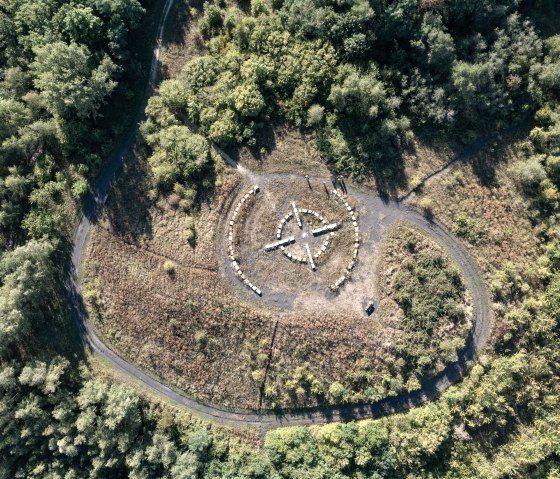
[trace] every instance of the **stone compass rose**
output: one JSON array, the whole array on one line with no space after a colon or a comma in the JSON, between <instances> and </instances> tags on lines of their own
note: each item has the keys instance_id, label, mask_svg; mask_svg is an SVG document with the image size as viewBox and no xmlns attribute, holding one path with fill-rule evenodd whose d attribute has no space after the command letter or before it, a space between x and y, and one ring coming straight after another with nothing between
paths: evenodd
<instances>
[{"instance_id":1,"label":"stone compass rose","mask_svg":"<svg viewBox=\"0 0 560 479\"><path fill-rule=\"evenodd\" d=\"M336 230L343 225L340 223L328 223L322 215L312 209L299 208L292 202L292 210L283 217L277 226L275 242L265 245L264 249L268 252L280 249L285 256L294 262L309 264L314 272L317 268L315 260L325 253ZM286 232L290 228L290 233ZM292 226L297 225L296 229ZM324 239L323 241L316 241Z\"/></svg>"}]
</instances>

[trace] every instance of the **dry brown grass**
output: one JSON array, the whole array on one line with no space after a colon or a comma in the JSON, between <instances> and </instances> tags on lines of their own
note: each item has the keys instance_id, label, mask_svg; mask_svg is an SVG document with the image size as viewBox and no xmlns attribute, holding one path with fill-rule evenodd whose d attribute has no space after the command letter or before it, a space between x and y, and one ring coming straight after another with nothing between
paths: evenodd
<instances>
[{"instance_id":1,"label":"dry brown grass","mask_svg":"<svg viewBox=\"0 0 560 479\"><path fill-rule=\"evenodd\" d=\"M381 319L365 317L361 312L332 303L328 285L338 266L345 265L351 255L351 245L341 232L337 234L323 265L322 259L317 263L325 274L322 292L309 300L316 306L305 310L278 305L285 313L272 312L244 299L232 285L223 256L223 223L225 214L237 192L245 188L234 174L224 176L222 186L195 211L188 214L177 208L171 198L150 202L150 177L140 151L140 157L128 162L112 194L103 219L95 229L87 250L85 290L96 326L118 351L138 365L198 399L236 408L257 408L260 382L268 363L274 319L280 320L269 368L264 407L297 407L317 404L374 400L413 386L402 373L406 365L398 361L397 348L406 338L398 314L392 314L389 303ZM285 176L273 176L247 212L247 226L240 220L242 236L237 248L245 257L244 266L281 292L291 284L294 292L310 285L308 265L296 265L281 256L275 262L252 256L247 248L273 241L279 217L295 198L300 207L315 209L330 221L343 220L344 210L327 198L321 181L310 191L303 177L291 181L301 181L301 185L288 190ZM195 242L189 242L183 231L194 218L196 233ZM343 384L344 394L338 398L328 391L335 382ZM174 271L168 274L162 266L168 260L174 263ZM234 278L236 288L244 287Z\"/></svg>"},{"instance_id":2,"label":"dry brown grass","mask_svg":"<svg viewBox=\"0 0 560 479\"><path fill-rule=\"evenodd\" d=\"M526 137L526 132L520 132L516 138L508 138L482 151L471 160L456 164L438 177L430 181L418 195L414 195L410 202L418 205L423 197L432 200L432 212L435 218L442 222L454 233L457 229L457 217L462 214L475 220L480 228L487 231L487 238L474 244L466 240L463 241L485 273L491 273L502 266L507 259L523 269L534 263L538 255L538 244L531 224L527 215L527 206L525 200L511 178L508 169L520 154L517 142Z\"/></svg>"},{"instance_id":3,"label":"dry brown grass","mask_svg":"<svg viewBox=\"0 0 560 479\"><path fill-rule=\"evenodd\" d=\"M202 11L202 2L182 0L177 0L170 14L167 26L160 57L160 63L163 76L164 79L172 78L176 78L186 63L192 59L204 53L203 39L199 36L197 27L199 17Z\"/></svg>"},{"instance_id":4,"label":"dry brown grass","mask_svg":"<svg viewBox=\"0 0 560 479\"><path fill-rule=\"evenodd\" d=\"M242 408L255 408L258 402L258 385L252 381L251 372L265 366L257 357L267 346L272 333L272 321L266 312L244 306L222 286L214 238L223 203L238 182L233 176L226 177L213 203L203 204L196 216L197 239L194 248L182 234L187 215L163 202L156 207L143 204L137 197L144 193L138 186L138 177L143 169L134 163L116 188L124 193L111 196L104 220L94 229L86 257L86 296L90 296L90 307L97 301L100 312L97 316L96 325L104 336L122 353L137 364L199 399ZM174 274L164 272L163 263L170 259L175 265ZM131 225L112 221L116 211L119 216L126 215ZM134 222L135 218L144 218L144 225Z\"/></svg>"},{"instance_id":5,"label":"dry brown grass","mask_svg":"<svg viewBox=\"0 0 560 479\"><path fill-rule=\"evenodd\" d=\"M384 361L394 357L394 345L402 333L391 324L382 322L376 317L367 318L354 314L316 312L306 314L294 314L281 320L277 334L267 384L267 397L264 405L271 407L293 407L323 403L358 402L377 399L397 392L399 388L395 382L392 386L386 379L392 377L396 371L391 366L391 361ZM329 392L329 388L335 381L341 383L345 389L343 398L333 397ZM316 391L316 382L321 392Z\"/></svg>"},{"instance_id":6,"label":"dry brown grass","mask_svg":"<svg viewBox=\"0 0 560 479\"><path fill-rule=\"evenodd\" d=\"M327 176L329 171L325 162L321 159L317 150L314 135L309 132L284 124L276 124L268 123L257 133L257 147L251 148L243 146L232 154L251 170L267 172L287 172L291 173L297 171L303 175L307 173L316 176Z\"/></svg>"}]
</instances>

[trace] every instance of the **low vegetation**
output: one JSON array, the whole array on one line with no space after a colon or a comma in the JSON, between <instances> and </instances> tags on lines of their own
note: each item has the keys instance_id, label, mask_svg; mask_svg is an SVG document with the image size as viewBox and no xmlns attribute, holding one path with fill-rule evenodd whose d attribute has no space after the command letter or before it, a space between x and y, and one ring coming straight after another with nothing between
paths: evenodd
<instances>
[{"instance_id":1,"label":"low vegetation","mask_svg":"<svg viewBox=\"0 0 560 479\"><path fill-rule=\"evenodd\" d=\"M385 242L379 268L379 288L380 298L379 311L382 316L382 321L390 321L406 332L401 338L397 346L396 364L403 364L401 372L411 386L419 384L423 377L440 369L444 363L456 360L457 354L464 346L466 336L470 330L472 314L469 295L460 272L452 260L436 242L404 223L392 227Z\"/></svg>"},{"instance_id":2,"label":"low vegetation","mask_svg":"<svg viewBox=\"0 0 560 479\"><path fill-rule=\"evenodd\" d=\"M403 155L412 155L418 138L472 142L482 134L527 118L527 127L427 183L413 200L458 235L483 269L493 296L494 328L491 345L465 378L427 406L375 421L282 429L268 433L262 455L189 416L177 416L139 396L129 388L92 377L69 316L66 288L68 245L74 217L124 129L148 67L150 27L163 3L150 0L4 0L0 5L0 401L0 478L80 477L263 478L411 478L554 479L560 475L559 402L560 241L558 233L560 173L560 45L557 2L520 0L380 0L339 2L307 0L252 1L248 4L211 3L190 12L203 55L189 60L181 73L163 84L159 95L151 100L143 132L156 181L147 187L146 197L181 218L181 228L169 227L191 246L204 243L208 229L188 222L205 203L207 193L218 194L216 163L198 133L234 150L241 144L259 151L261 134L272 124L287 123L312 139L327 165L368 181L371 174L380 193L392 192L407 183L419 185L427 170L423 164L413 171L402 166ZM353 377L318 380L312 361L300 360L282 381L291 381L295 395L308 389L339 401L351 395ZM241 369L251 385L235 383L235 388L258 392L268 351L262 334L247 339L240 333L236 345L245 345L246 365ZM106 220L134 250L150 235L150 224L141 216L116 215ZM203 321L184 334L191 341L186 351L196 362L214 346L212 329ZM171 246L145 263L167 283L157 293L177 292L162 265L175 252ZM418 292L418 274L434 268L429 255L399 277L406 290ZM394 295L395 305L415 323L425 316ZM86 295L103 314L103 297L91 283ZM173 315L160 318L169 332L177 326ZM458 304L457 291L445 289L447 298ZM186 131L187 120L197 124L199 132ZM177 278L186 271L175 258ZM142 235L125 233L136 227L144 228ZM183 283L199 280L185 274ZM174 156L175 147L187 154Z\"/></svg>"},{"instance_id":3,"label":"low vegetation","mask_svg":"<svg viewBox=\"0 0 560 479\"><path fill-rule=\"evenodd\" d=\"M378 186L399 183L403 150L413 144L414 130L421 130L427 125L441 133L466 129L471 136L479 129L511 120L526 111L531 98L534 67L542 58L542 42L531 23L516 11L516 3L484 1L482 6L465 6L459 3L435 2L420 8L416 2L359 2L343 4L295 0L279 0L269 5L258 1L252 2L250 15L237 6L215 2L206 3L196 26L205 47L204 53L189 60L178 77L162 83L161 96L151 101L159 112L158 119L165 122L169 111L179 112L200 127L202 132L222 146L256 143L259 132L271 118L314 130L320 154L336 169L379 178Z\"/></svg>"},{"instance_id":4,"label":"low vegetation","mask_svg":"<svg viewBox=\"0 0 560 479\"><path fill-rule=\"evenodd\" d=\"M280 212L288 211L293 200L319 210L332 221L345 219L345 212L333 199L326 204L323 186L298 190L293 178L273 177L261 187L266 197L258 197L243 215L250 215L253 221L238 220L238 252L249 276L268 288L267 294L276 297L273 307L285 303L286 310L278 325L271 350L275 311L265 302L256 305L244 300L245 287L222 276L219 270L224 260L215 243L223 236L221 212L234 196L239 181L232 175L224 175L223 185L215 189L215 196L192 216L173 206L171 195L142 203L141 199L154 184L146 160L136 157L119 180L100 225L93 232L86 260L85 287L97 293L87 299L99 332L126 357L198 399L233 408L256 408L263 387L262 407L270 409L373 401L418 388L421 380L432 376L455 358L471 325L467 297L460 275L440 247L412 231L390 242L392 249L386 266L397 270L391 287L400 294L396 300L407 314L381 318L365 318L361 310L356 311L355 297L332 305L322 304L330 283L350 257L353 230L339 231L329 250L333 264L319 260L320 274L297 300L298 307L289 307L291 295L301 293L303 283L310 278L308 265L295 265L284 258L264 253L260 246L269 241ZM186 223L198 232L194 245L182 233ZM359 261L374 261L364 251ZM381 303L380 312L392 307ZM406 293L411 307L407 309Z\"/></svg>"}]
</instances>

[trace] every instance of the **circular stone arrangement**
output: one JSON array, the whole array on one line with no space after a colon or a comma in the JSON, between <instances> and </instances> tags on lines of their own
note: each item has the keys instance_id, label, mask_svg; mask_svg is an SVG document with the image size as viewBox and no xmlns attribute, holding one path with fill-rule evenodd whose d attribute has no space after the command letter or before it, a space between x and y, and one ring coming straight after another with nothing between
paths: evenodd
<instances>
[{"instance_id":1,"label":"circular stone arrangement","mask_svg":"<svg viewBox=\"0 0 560 479\"><path fill-rule=\"evenodd\" d=\"M249 280L239 265L238 256L235 251L234 242L235 227L237 222L237 217L241 214L243 209L247 204L248 200L259 192L259 186L255 185L251 190L242 197L242 199L238 202L229 222L228 249L231 262L231 267L240 280L250 288L255 293L260 296L262 295L262 291Z\"/></svg>"},{"instance_id":2,"label":"circular stone arrangement","mask_svg":"<svg viewBox=\"0 0 560 479\"><path fill-rule=\"evenodd\" d=\"M312 236L320 236L326 234L330 236L334 236L334 230L338 229L341 225L338 223L328 224L324 217L315 211L303 208L301 209L296 207L295 202L292 202L292 206L293 212L286 214L282 219L278 225L276 235L278 241L268 244L264 247L265 251L271 251L280 249L284 255L292 261L307 264L309 264L314 272L317 268L314 260L319 258L326 250L329 244L329 236L323 243L313 254L307 242L305 248L307 256L298 256L291 253L285 248L296 242L295 237L291 236L282 241L282 235L284 227L292 218L295 218L298 226L301 230L303 226L301 215L311 215L317 219L323 226L311 231Z\"/></svg>"},{"instance_id":3,"label":"circular stone arrangement","mask_svg":"<svg viewBox=\"0 0 560 479\"><path fill-rule=\"evenodd\" d=\"M335 188L333 192L334 197L343 203L352 222L355 232L355 237L353 254L352 259L348 265L344 274L335 281L330 287L333 291L337 291L349 277L355 265L357 260L360 243L358 220L355 212L348 202L345 197L341 195Z\"/></svg>"},{"instance_id":4,"label":"circular stone arrangement","mask_svg":"<svg viewBox=\"0 0 560 479\"><path fill-rule=\"evenodd\" d=\"M276 241L265 245L263 251L270 252L280 250L284 256L294 263L309 264L312 271L317 271L316 261L325 253L336 233L346 222L336 222L330 223L317 211L307 208L299 208L294 201L290 203L292 210L283 216L276 227ZM245 194L237 204L229 222L229 232L228 241L231 266L238 279L248 286L257 295L262 296L262 291L258 288L247 278L240 265L240 259L236 253L234 245L236 240L238 216L242 213L243 208L247 206L247 200L256 194L259 190L259 186L255 186ZM349 203L347 198L334 189L329 198L343 205L349 218L348 223L351 223L354 229L354 240L352 257L341 276L329 286L332 291L337 292L349 278L356 264L360 245L360 240L357 214ZM315 238L325 236L325 240L313 251L308 241L304 241L308 233L302 233L305 253L294 254L289 248L297 242L294 235L284 237L286 225L294 220L300 230L303 229L304 222L302 217L309 216L320 225L310 231L311 237Z\"/></svg>"}]
</instances>

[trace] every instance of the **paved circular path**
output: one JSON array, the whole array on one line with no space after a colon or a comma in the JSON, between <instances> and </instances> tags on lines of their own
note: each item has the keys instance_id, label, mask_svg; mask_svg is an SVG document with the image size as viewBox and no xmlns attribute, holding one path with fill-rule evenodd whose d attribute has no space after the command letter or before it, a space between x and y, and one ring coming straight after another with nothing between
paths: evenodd
<instances>
[{"instance_id":1,"label":"paved circular path","mask_svg":"<svg viewBox=\"0 0 560 479\"><path fill-rule=\"evenodd\" d=\"M423 384L419 390L409 393L405 393L368 404L329 406L277 412L236 412L200 402L177 392L155 379L124 359L100 340L90 321L81 293L77 274L87 236L107 198L112 180L133 146L147 100L154 92L157 79L159 56L165 23L175 0L166 0L158 30L148 85L141 106L133 124L117 150L111 158L99 179L93 192L84 205L83 216L75 233L71 262L70 293L70 303L73 315L85 345L123 372L140 381L149 389L187 408L205 418L226 424L253 425L265 429L286 425L298 425L379 417L385 415L402 411L420 405L444 391L447 387L461 379L489 339L491 324L491 312L487 290L479 272L462 245L438 223L430 221L401 202L383 202L380 198L352 190L348 193L370 210L383 212L386 221L407 220L428 233L444 246L461 268L473 298L474 314L474 327L457 361L451 364L443 371ZM248 177L253 184L260 176L233 163L228 156L220 152L226 161Z\"/></svg>"}]
</instances>

